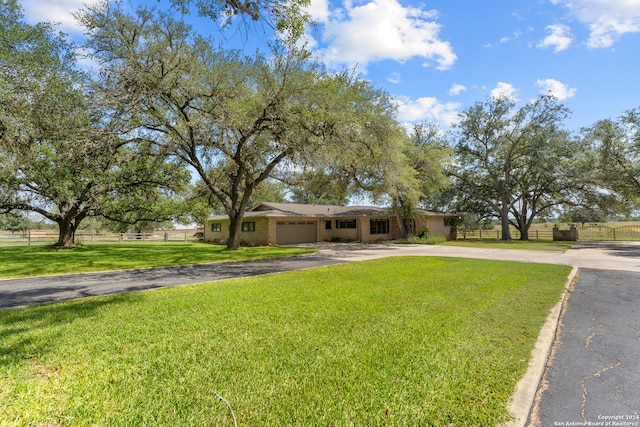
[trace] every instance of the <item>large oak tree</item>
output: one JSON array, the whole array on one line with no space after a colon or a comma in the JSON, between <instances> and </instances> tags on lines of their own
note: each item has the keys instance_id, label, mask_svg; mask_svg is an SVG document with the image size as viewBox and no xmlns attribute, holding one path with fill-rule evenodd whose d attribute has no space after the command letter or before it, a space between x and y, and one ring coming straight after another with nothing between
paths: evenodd
<instances>
[{"instance_id":1,"label":"large oak tree","mask_svg":"<svg viewBox=\"0 0 640 427\"><path fill-rule=\"evenodd\" d=\"M433 209L436 204L436 199L450 184L450 179L445 173L445 167L451 160L452 151L444 134L435 122L420 122L414 124L406 135L402 150L404 155L404 176L396 176L387 191L392 201L392 206L399 224L399 229L404 236L417 233L413 226L416 213L418 208Z\"/></svg>"},{"instance_id":2,"label":"large oak tree","mask_svg":"<svg viewBox=\"0 0 640 427\"><path fill-rule=\"evenodd\" d=\"M385 158L394 155L388 143L389 129L396 128L389 97L348 73L329 74L303 50L276 43L269 59L259 54L249 57L238 52L215 48L213 41L199 36L189 26L169 15L142 7L130 15L117 3L109 3L86 9L81 17L90 35L88 46L104 69L103 93L115 102L120 102L119 113L137 125L140 136L174 155L195 171L204 184L223 206L231 221L228 247L235 250L239 245L243 216L257 187L277 173L281 174L320 158L335 157L359 160L346 166L351 177L365 180L377 173Z\"/></svg>"},{"instance_id":3,"label":"large oak tree","mask_svg":"<svg viewBox=\"0 0 640 427\"><path fill-rule=\"evenodd\" d=\"M59 232L58 246L72 246L75 242L75 232L86 217L104 215L134 221L139 217L150 218L158 213L156 202L165 201L170 184L186 177L179 166L168 164L164 155L151 145L135 143L136 139L122 127L110 107L94 92L88 75L75 68L74 48L48 24L29 25L23 22L21 10L15 1L0 2L0 196L0 212L33 211L58 224Z\"/></svg>"},{"instance_id":4,"label":"large oak tree","mask_svg":"<svg viewBox=\"0 0 640 427\"><path fill-rule=\"evenodd\" d=\"M640 107L623 112L621 116L615 119L607 119L601 120L583 131L583 135L598 153L598 160L599 170L603 186L614 194L609 203L604 203L601 209L606 210L621 210L637 207L640 202Z\"/></svg>"},{"instance_id":5,"label":"large oak tree","mask_svg":"<svg viewBox=\"0 0 640 427\"><path fill-rule=\"evenodd\" d=\"M580 204L587 194L597 190L593 175L589 171L593 169L592 158L585 154L588 150L583 142L573 139L561 127L569 111L552 97L545 95L519 108L508 98L492 98L484 102L478 102L461 113L459 121L456 125L452 143L455 153L455 160L449 170L450 175L454 178L460 197L469 201L468 205L477 205L482 212L493 215L501 220L502 240L511 240L509 225L513 225L520 233L522 240L527 240L529 228L536 217L549 212L555 207Z\"/></svg>"}]
</instances>

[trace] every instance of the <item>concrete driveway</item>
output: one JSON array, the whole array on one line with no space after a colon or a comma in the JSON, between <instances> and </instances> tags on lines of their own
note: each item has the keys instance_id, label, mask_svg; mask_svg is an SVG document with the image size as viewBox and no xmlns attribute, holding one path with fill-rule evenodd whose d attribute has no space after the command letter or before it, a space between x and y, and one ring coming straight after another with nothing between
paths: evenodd
<instances>
[{"instance_id":1,"label":"concrete driveway","mask_svg":"<svg viewBox=\"0 0 640 427\"><path fill-rule=\"evenodd\" d=\"M543 263L567 265L582 268L592 268L640 272L640 242L580 242L564 253L547 251L474 248L457 247L453 246L379 244L375 245L328 243L312 245L299 245L318 248L320 253L333 259L347 262L368 259L372 259L393 256L437 256L456 257Z\"/></svg>"}]
</instances>

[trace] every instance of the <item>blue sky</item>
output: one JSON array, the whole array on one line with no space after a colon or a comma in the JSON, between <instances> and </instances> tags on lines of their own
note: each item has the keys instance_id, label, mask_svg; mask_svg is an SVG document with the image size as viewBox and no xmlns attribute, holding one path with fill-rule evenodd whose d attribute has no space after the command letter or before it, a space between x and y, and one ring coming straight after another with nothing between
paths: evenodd
<instances>
[{"instance_id":1,"label":"blue sky","mask_svg":"<svg viewBox=\"0 0 640 427\"><path fill-rule=\"evenodd\" d=\"M446 127L452 123L458 113L475 102L502 93L524 103L549 90L574 112L567 124L568 129L577 130L600 119L614 118L625 110L640 106L640 0L424 0L313 0L309 10L318 25L308 29L306 37L316 56L333 68L356 67L361 76L395 96L399 104L399 119L405 122L436 120ZM72 35L82 34L69 12L97 0L21 0L27 18L31 23L46 20L60 23L60 29Z\"/></svg>"}]
</instances>

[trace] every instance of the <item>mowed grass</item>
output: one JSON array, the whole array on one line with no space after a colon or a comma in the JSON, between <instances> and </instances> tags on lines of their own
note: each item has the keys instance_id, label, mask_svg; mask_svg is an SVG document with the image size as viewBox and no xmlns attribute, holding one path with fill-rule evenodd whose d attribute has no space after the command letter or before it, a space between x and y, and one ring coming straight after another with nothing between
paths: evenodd
<instances>
[{"instance_id":1,"label":"mowed grass","mask_svg":"<svg viewBox=\"0 0 640 427\"><path fill-rule=\"evenodd\" d=\"M509 419L509 399L523 374L538 334L552 306L559 300L570 267L453 258L397 257L245 279L78 300L70 302L0 311L0 426L232 426L234 416L239 426L495 426Z\"/></svg>"},{"instance_id":2,"label":"mowed grass","mask_svg":"<svg viewBox=\"0 0 640 427\"><path fill-rule=\"evenodd\" d=\"M566 241L536 240L523 241L515 240L506 241L499 239L484 239L470 238L472 239L460 240L454 240L441 243L441 245L463 247L474 247L492 249L507 249L530 250L555 251L560 252L564 252L571 248L576 242Z\"/></svg>"},{"instance_id":3,"label":"mowed grass","mask_svg":"<svg viewBox=\"0 0 640 427\"><path fill-rule=\"evenodd\" d=\"M0 278L32 276L139 268L255 259L297 255L315 251L308 248L278 247L242 247L236 251L227 250L225 246L191 242L143 242L135 243L93 244L68 249L43 246L0 247Z\"/></svg>"}]
</instances>

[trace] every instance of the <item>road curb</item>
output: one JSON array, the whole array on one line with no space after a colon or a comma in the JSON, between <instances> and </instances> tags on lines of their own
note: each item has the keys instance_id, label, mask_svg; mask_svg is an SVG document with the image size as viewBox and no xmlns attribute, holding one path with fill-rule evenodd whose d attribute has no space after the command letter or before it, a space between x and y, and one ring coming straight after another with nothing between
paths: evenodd
<instances>
[{"instance_id":1,"label":"road curb","mask_svg":"<svg viewBox=\"0 0 640 427\"><path fill-rule=\"evenodd\" d=\"M569 275L565 285L565 289L559 301L552 309L540 333L530 358L527 370L523 378L518 382L510 404L510 411L515 418L502 426L504 427L524 427L533 408L536 395L541 381L547 365L548 360L556 335L563 306L574 280L578 273L579 269L575 266Z\"/></svg>"}]
</instances>

